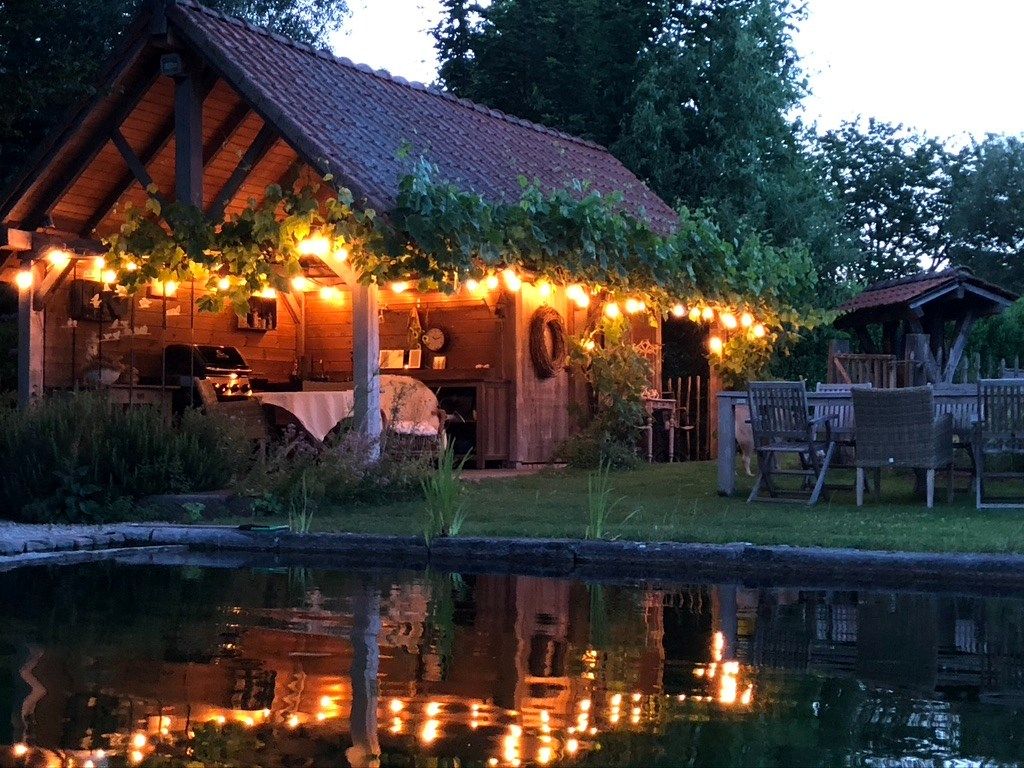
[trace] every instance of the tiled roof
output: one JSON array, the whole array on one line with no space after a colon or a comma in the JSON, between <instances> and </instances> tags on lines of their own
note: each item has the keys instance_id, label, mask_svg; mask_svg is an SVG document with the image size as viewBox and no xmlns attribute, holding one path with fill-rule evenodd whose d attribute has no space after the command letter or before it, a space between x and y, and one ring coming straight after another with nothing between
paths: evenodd
<instances>
[{"instance_id":1,"label":"tiled roof","mask_svg":"<svg viewBox=\"0 0 1024 768\"><path fill-rule=\"evenodd\" d=\"M897 306L911 303L916 299L941 288L954 283L962 283L972 285L1011 301L1017 300L1017 296L1011 292L974 276L968 269L956 268L937 272L922 272L912 276L890 280L874 284L839 307L839 313L846 315L863 310Z\"/></svg>"},{"instance_id":2,"label":"tiled roof","mask_svg":"<svg viewBox=\"0 0 1024 768\"><path fill-rule=\"evenodd\" d=\"M444 178L491 200L518 200L520 175L549 189L560 188L574 181L586 181L602 193L621 192L631 213L644 216L659 231L671 230L677 220L674 211L601 146L360 65L183 0L169 9L168 20L179 29L305 158L329 170L371 204L386 209L394 205L400 179L409 172L409 160L397 157L403 146L435 163Z\"/></svg>"}]
</instances>

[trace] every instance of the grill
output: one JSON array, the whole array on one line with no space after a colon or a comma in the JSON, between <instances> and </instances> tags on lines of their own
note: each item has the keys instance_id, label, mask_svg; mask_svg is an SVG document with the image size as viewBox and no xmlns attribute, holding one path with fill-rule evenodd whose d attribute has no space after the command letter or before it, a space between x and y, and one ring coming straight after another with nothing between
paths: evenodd
<instances>
[{"instance_id":1,"label":"grill","mask_svg":"<svg viewBox=\"0 0 1024 768\"><path fill-rule=\"evenodd\" d=\"M166 346L164 352L164 364L168 382L191 388L199 380L204 380L212 384L218 400L225 401L243 399L252 393L250 378L252 371L236 347L227 346L172 344Z\"/></svg>"}]
</instances>

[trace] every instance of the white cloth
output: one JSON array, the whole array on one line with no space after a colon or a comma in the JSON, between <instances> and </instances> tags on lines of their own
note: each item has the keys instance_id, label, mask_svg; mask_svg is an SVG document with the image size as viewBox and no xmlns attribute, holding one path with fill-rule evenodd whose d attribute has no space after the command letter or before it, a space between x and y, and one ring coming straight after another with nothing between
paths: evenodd
<instances>
[{"instance_id":1,"label":"white cloth","mask_svg":"<svg viewBox=\"0 0 1024 768\"><path fill-rule=\"evenodd\" d=\"M398 434L425 435L437 435L440 431L437 396L422 382L407 376L381 375L379 379L381 392L381 409L390 430ZM296 392L272 392L258 393L254 396L263 404L279 407L291 414L317 440L323 441L328 433L343 420L352 416L354 405L354 391L348 390L320 390Z\"/></svg>"},{"instance_id":2,"label":"white cloth","mask_svg":"<svg viewBox=\"0 0 1024 768\"><path fill-rule=\"evenodd\" d=\"M279 407L291 414L316 440L323 441L328 433L344 419L352 415L354 403L354 392L350 390L333 391L267 392L254 394L262 404Z\"/></svg>"}]
</instances>

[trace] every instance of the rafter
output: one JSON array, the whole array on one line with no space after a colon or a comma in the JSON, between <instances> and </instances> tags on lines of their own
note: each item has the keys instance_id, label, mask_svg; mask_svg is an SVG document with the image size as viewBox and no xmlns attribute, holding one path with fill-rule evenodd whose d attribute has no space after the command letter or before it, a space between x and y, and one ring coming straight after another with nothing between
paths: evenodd
<instances>
[{"instance_id":1,"label":"rafter","mask_svg":"<svg viewBox=\"0 0 1024 768\"><path fill-rule=\"evenodd\" d=\"M23 225L25 229L37 229L43 218L57 202L64 196L106 144L112 131L119 128L154 84L160 73L154 67L139 80L115 109L92 133L89 141L77 157L53 184L49 186L49 191L40 199L25 218Z\"/></svg>"},{"instance_id":2,"label":"rafter","mask_svg":"<svg viewBox=\"0 0 1024 768\"><path fill-rule=\"evenodd\" d=\"M206 211L208 218L215 219L219 218L257 164L262 160L276 142L278 137L275 130L265 123L241 158L238 164Z\"/></svg>"}]
</instances>

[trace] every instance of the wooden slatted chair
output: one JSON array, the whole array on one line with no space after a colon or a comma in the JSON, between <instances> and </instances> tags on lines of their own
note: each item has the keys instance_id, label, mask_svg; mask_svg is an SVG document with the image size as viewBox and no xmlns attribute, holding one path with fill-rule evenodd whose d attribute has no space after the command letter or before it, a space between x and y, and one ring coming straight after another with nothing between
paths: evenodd
<instances>
[{"instance_id":1,"label":"wooden slatted chair","mask_svg":"<svg viewBox=\"0 0 1024 768\"><path fill-rule=\"evenodd\" d=\"M997 456L1024 456L1024 378L1011 379L983 379L978 382L978 419L975 424L972 442L975 461L975 487L977 508L1024 508L1024 499L1011 501L995 501L985 498L985 479L1024 479L1024 471L989 471L986 467L987 458Z\"/></svg>"},{"instance_id":2,"label":"wooden slatted chair","mask_svg":"<svg viewBox=\"0 0 1024 768\"><path fill-rule=\"evenodd\" d=\"M935 477L938 469L945 469L948 473L948 494L951 502L953 489L953 437L952 416L948 413L936 415L932 388L925 387L884 390L856 390L852 392L855 420L856 466L857 470L856 493L858 507L863 504L866 469L900 468L926 471L927 505L930 509L934 502Z\"/></svg>"},{"instance_id":3,"label":"wooden slatted chair","mask_svg":"<svg viewBox=\"0 0 1024 768\"><path fill-rule=\"evenodd\" d=\"M753 382L749 385L748 394L755 451L758 457L758 475L748 501L782 501L806 496L809 505L815 504L820 498L836 446L831 434L828 417L810 418L805 385L801 382ZM784 491L777 486L775 480L782 476L801 476L804 481L799 492ZM799 462L799 469L784 469L779 464L779 457L794 454Z\"/></svg>"}]
</instances>

